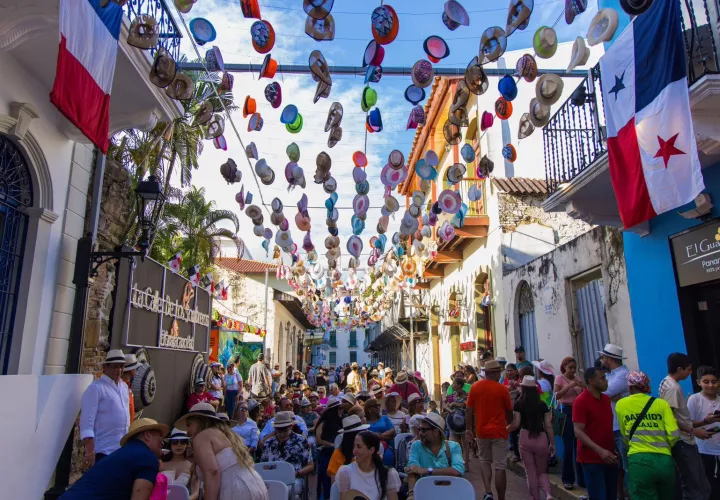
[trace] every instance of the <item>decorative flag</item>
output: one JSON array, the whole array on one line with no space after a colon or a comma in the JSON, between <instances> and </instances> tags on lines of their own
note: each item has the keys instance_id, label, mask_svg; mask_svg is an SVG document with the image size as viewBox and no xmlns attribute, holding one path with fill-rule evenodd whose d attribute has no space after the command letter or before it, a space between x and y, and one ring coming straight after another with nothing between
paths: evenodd
<instances>
[{"instance_id":1,"label":"decorative flag","mask_svg":"<svg viewBox=\"0 0 720 500\"><path fill-rule=\"evenodd\" d=\"M224 284L224 280L220 280L222 281L213 284L212 293L213 296L217 298L221 296L222 291Z\"/></svg>"},{"instance_id":2,"label":"decorative flag","mask_svg":"<svg viewBox=\"0 0 720 500\"><path fill-rule=\"evenodd\" d=\"M60 43L54 85L49 99L67 119L71 122L106 155L109 144L109 128L110 96L115 70L118 47L118 40L123 14L122 8L116 2L109 2L105 7L101 7L102 0L59 0Z\"/></svg>"},{"instance_id":3,"label":"decorative flag","mask_svg":"<svg viewBox=\"0 0 720 500\"><path fill-rule=\"evenodd\" d=\"M223 281L223 284L221 292L220 299L224 301L224 300L228 300L229 292L229 285L225 285Z\"/></svg>"},{"instance_id":4,"label":"decorative flag","mask_svg":"<svg viewBox=\"0 0 720 500\"><path fill-rule=\"evenodd\" d=\"M626 229L670 210L691 202L704 188L691 117L679 2L675 0L655 0L649 10L635 18L600 60L604 107L607 121L609 165L611 178L621 218Z\"/></svg>"},{"instance_id":5,"label":"decorative flag","mask_svg":"<svg viewBox=\"0 0 720 500\"><path fill-rule=\"evenodd\" d=\"M199 271L200 273L200 268L199 264L194 266L190 267L187 272L189 281L190 281L192 285L196 287L199 286L200 282L200 278Z\"/></svg>"},{"instance_id":6,"label":"decorative flag","mask_svg":"<svg viewBox=\"0 0 720 500\"><path fill-rule=\"evenodd\" d=\"M180 270L182 263L182 255L180 251L173 256L173 258L168 261L168 266L172 271L172 272L176 274L180 272Z\"/></svg>"},{"instance_id":7,"label":"decorative flag","mask_svg":"<svg viewBox=\"0 0 720 500\"><path fill-rule=\"evenodd\" d=\"M214 285L214 277L212 272L208 272L205 276L201 278L200 282L200 286L206 290L211 294L213 293Z\"/></svg>"}]
</instances>

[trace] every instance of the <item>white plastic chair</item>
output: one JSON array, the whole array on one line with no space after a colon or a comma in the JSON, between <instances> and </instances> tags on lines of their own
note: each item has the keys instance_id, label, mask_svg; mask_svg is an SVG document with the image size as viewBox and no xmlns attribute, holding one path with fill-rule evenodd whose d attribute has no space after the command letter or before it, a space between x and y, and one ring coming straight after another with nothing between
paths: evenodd
<instances>
[{"instance_id":1,"label":"white plastic chair","mask_svg":"<svg viewBox=\"0 0 720 500\"><path fill-rule=\"evenodd\" d=\"M168 487L168 493L167 500L189 500L189 491L185 486L177 484L169 484Z\"/></svg>"},{"instance_id":2,"label":"white plastic chair","mask_svg":"<svg viewBox=\"0 0 720 500\"><path fill-rule=\"evenodd\" d=\"M294 497L295 473L295 469L290 463L281 461L273 461L254 464L254 468L264 481L278 481L288 486L289 491L288 498Z\"/></svg>"},{"instance_id":3,"label":"white plastic chair","mask_svg":"<svg viewBox=\"0 0 720 500\"><path fill-rule=\"evenodd\" d=\"M439 498L449 498L466 499L475 498L475 492L471 483L464 478L448 476L428 476L422 478L415 483L414 490L414 494L415 500L431 500Z\"/></svg>"},{"instance_id":4,"label":"white plastic chair","mask_svg":"<svg viewBox=\"0 0 720 500\"><path fill-rule=\"evenodd\" d=\"M288 485L280 481L274 480L264 480L265 484L268 490L268 494L269 500L287 500L289 496L289 491L290 489Z\"/></svg>"},{"instance_id":5,"label":"white plastic chair","mask_svg":"<svg viewBox=\"0 0 720 500\"><path fill-rule=\"evenodd\" d=\"M404 469L404 467L409 459L409 447L407 447L406 452L404 457L405 463L400 465L400 446L403 440L408 438L412 438L412 433L400 433L395 436L394 441L395 463L395 467L399 472Z\"/></svg>"},{"instance_id":6,"label":"white plastic chair","mask_svg":"<svg viewBox=\"0 0 720 500\"><path fill-rule=\"evenodd\" d=\"M341 496L338 483L334 482L331 487L330 495L330 499L328 500L341 500Z\"/></svg>"}]
</instances>

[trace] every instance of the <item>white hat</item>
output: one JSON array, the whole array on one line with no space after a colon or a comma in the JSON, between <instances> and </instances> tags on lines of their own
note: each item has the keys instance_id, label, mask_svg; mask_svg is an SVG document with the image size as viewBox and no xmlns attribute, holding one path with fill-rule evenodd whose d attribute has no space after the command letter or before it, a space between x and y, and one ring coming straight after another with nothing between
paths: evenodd
<instances>
[{"instance_id":1,"label":"white hat","mask_svg":"<svg viewBox=\"0 0 720 500\"><path fill-rule=\"evenodd\" d=\"M548 73L543 75L537 80L536 87L536 99L542 104L549 106L556 103L561 97L564 86L564 82L557 74Z\"/></svg>"},{"instance_id":2,"label":"white hat","mask_svg":"<svg viewBox=\"0 0 720 500\"><path fill-rule=\"evenodd\" d=\"M551 119L551 110L550 106L540 103L537 98L532 98L530 102L529 111L529 117L530 121L535 127L540 128L544 127Z\"/></svg>"},{"instance_id":3,"label":"white hat","mask_svg":"<svg viewBox=\"0 0 720 500\"><path fill-rule=\"evenodd\" d=\"M352 415L347 417L342 420L342 429L337 432L339 433L350 432L354 432L368 429L371 426L367 424L362 424L360 417L356 415Z\"/></svg>"},{"instance_id":4,"label":"white hat","mask_svg":"<svg viewBox=\"0 0 720 500\"><path fill-rule=\"evenodd\" d=\"M523 378L520 385L526 387L531 387L535 388L537 387L537 383L535 379L532 375L527 375L523 377Z\"/></svg>"},{"instance_id":5,"label":"white hat","mask_svg":"<svg viewBox=\"0 0 720 500\"><path fill-rule=\"evenodd\" d=\"M140 365L140 364L137 360L136 356L133 354L128 354L126 355L125 356L125 361L124 372L132 371L137 369Z\"/></svg>"},{"instance_id":6,"label":"white hat","mask_svg":"<svg viewBox=\"0 0 720 500\"><path fill-rule=\"evenodd\" d=\"M617 359L626 359L623 355L623 348L613 344L607 343L602 351L598 351L599 354L603 355Z\"/></svg>"},{"instance_id":7,"label":"white hat","mask_svg":"<svg viewBox=\"0 0 720 500\"><path fill-rule=\"evenodd\" d=\"M407 399L408 404L410 404L417 400L422 400L422 396L421 395L417 393L412 393Z\"/></svg>"},{"instance_id":8,"label":"white hat","mask_svg":"<svg viewBox=\"0 0 720 500\"><path fill-rule=\"evenodd\" d=\"M205 418L217 421L223 421L217 415L216 409L209 403L202 402L194 405L188 412L175 422L175 428L180 430L187 431L187 427L186 422L188 418L193 417Z\"/></svg>"},{"instance_id":9,"label":"white hat","mask_svg":"<svg viewBox=\"0 0 720 500\"><path fill-rule=\"evenodd\" d=\"M585 43L585 41L582 37L578 36L573 44L571 57L569 65L567 71L569 72L578 67L586 64L590 56L590 50Z\"/></svg>"},{"instance_id":10,"label":"white hat","mask_svg":"<svg viewBox=\"0 0 720 500\"><path fill-rule=\"evenodd\" d=\"M444 432L445 430L445 420L440 415L431 412L427 414L419 416L418 419L426 422L436 428Z\"/></svg>"},{"instance_id":11,"label":"white hat","mask_svg":"<svg viewBox=\"0 0 720 500\"><path fill-rule=\"evenodd\" d=\"M356 403L356 399L354 395L349 393L348 394L344 394L341 399L342 401L350 404L354 406Z\"/></svg>"},{"instance_id":12,"label":"white hat","mask_svg":"<svg viewBox=\"0 0 720 500\"><path fill-rule=\"evenodd\" d=\"M121 364L125 365L126 361L125 356L122 350L118 349L111 349L107 354L106 359L101 364Z\"/></svg>"},{"instance_id":13,"label":"white hat","mask_svg":"<svg viewBox=\"0 0 720 500\"><path fill-rule=\"evenodd\" d=\"M602 42L607 42L611 40L615 33L618 27L619 19L617 11L611 8L605 8L598 11L591 21L589 28L588 27L587 39L589 46L595 46Z\"/></svg>"},{"instance_id":14,"label":"white hat","mask_svg":"<svg viewBox=\"0 0 720 500\"><path fill-rule=\"evenodd\" d=\"M532 365L545 374L551 375L555 376L555 370L552 364L546 360L540 360L538 361L532 361Z\"/></svg>"},{"instance_id":15,"label":"white hat","mask_svg":"<svg viewBox=\"0 0 720 500\"><path fill-rule=\"evenodd\" d=\"M189 441L190 439L187 433L176 428L173 428L170 434L167 439L171 440L171 441L175 440L182 441Z\"/></svg>"}]
</instances>

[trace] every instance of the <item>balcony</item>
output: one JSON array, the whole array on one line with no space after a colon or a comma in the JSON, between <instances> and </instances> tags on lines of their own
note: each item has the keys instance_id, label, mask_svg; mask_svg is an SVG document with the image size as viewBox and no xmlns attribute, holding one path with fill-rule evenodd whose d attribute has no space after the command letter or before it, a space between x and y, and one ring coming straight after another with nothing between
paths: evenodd
<instances>
[{"instance_id":1,"label":"balcony","mask_svg":"<svg viewBox=\"0 0 720 500\"><path fill-rule=\"evenodd\" d=\"M182 106L165 95L164 89L157 88L148 79L153 57L151 51L143 51L126 43L131 20L138 14L150 14L157 20L162 30L159 43L175 58L179 57L181 34L167 7L166 0L130 0L124 7L125 14L120 32L116 69L111 93L110 128L111 135L121 130L132 128L149 130L159 121L168 120L182 116ZM0 55L8 55L29 78L28 85L36 87L46 96L50 93L54 81L59 43L59 0L0 0ZM85 143L90 142L58 112L51 118L57 126L69 139Z\"/></svg>"},{"instance_id":2,"label":"balcony","mask_svg":"<svg viewBox=\"0 0 720 500\"><path fill-rule=\"evenodd\" d=\"M546 179L550 195L542 205L546 212L564 212L573 217L592 224L622 227L609 174L605 120L602 97L599 65L590 70L588 75L577 88L584 88L588 98L580 105L572 104L570 99L561 106L543 130L544 153L546 170ZM717 117L720 110L720 79L717 47L720 41L717 4L703 0L693 0L687 4L681 1L682 23L688 67L688 78L691 108L700 161L703 167L712 165L720 160L720 129L717 125ZM647 224L630 230L642 234L647 233Z\"/></svg>"}]
</instances>

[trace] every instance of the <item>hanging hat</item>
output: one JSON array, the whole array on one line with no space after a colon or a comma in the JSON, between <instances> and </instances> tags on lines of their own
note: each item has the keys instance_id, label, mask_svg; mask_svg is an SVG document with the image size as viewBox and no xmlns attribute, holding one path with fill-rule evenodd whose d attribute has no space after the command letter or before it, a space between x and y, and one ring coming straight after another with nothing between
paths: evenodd
<instances>
[{"instance_id":1,"label":"hanging hat","mask_svg":"<svg viewBox=\"0 0 720 500\"><path fill-rule=\"evenodd\" d=\"M281 105L282 101L282 93L280 84L277 82L272 82L265 87L264 93L266 100L270 103L273 108L277 108Z\"/></svg>"},{"instance_id":2,"label":"hanging hat","mask_svg":"<svg viewBox=\"0 0 720 500\"><path fill-rule=\"evenodd\" d=\"M329 107L328 115L324 129L325 132L329 132L332 128L340 125L343 117L343 108L340 102L333 102L330 108Z\"/></svg>"},{"instance_id":3,"label":"hanging hat","mask_svg":"<svg viewBox=\"0 0 720 500\"><path fill-rule=\"evenodd\" d=\"M466 143L462 147L460 152L462 157L465 162L469 163L474 162L475 158L475 152L471 144Z\"/></svg>"},{"instance_id":4,"label":"hanging hat","mask_svg":"<svg viewBox=\"0 0 720 500\"><path fill-rule=\"evenodd\" d=\"M382 234L386 232L388 228L389 222L389 216L381 216L378 221L377 227L378 233Z\"/></svg>"},{"instance_id":5,"label":"hanging hat","mask_svg":"<svg viewBox=\"0 0 720 500\"><path fill-rule=\"evenodd\" d=\"M357 235L353 235L348 238L347 245L347 249L348 253L358 259L363 249L363 244L361 239Z\"/></svg>"},{"instance_id":6,"label":"hanging hat","mask_svg":"<svg viewBox=\"0 0 720 500\"><path fill-rule=\"evenodd\" d=\"M443 132L446 142L450 145L454 145L459 144L462 138L462 134L459 126L453 123L447 119L443 127Z\"/></svg>"},{"instance_id":7,"label":"hanging hat","mask_svg":"<svg viewBox=\"0 0 720 500\"><path fill-rule=\"evenodd\" d=\"M330 176L327 180L323 182L323 187L324 191L328 194L331 194L335 192L337 188L337 182L334 177Z\"/></svg>"},{"instance_id":8,"label":"hanging hat","mask_svg":"<svg viewBox=\"0 0 720 500\"><path fill-rule=\"evenodd\" d=\"M273 59L269 53L265 57L262 65L260 71L259 78L274 78L278 66L277 61Z\"/></svg>"},{"instance_id":9,"label":"hanging hat","mask_svg":"<svg viewBox=\"0 0 720 500\"><path fill-rule=\"evenodd\" d=\"M366 47L363 58L363 67L368 66L380 66L384 59L385 54L385 50L383 46L379 44L376 40L371 40Z\"/></svg>"},{"instance_id":10,"label":"hanging hat","mask_svg":"<svg viewBox=\"0 0 720 500\"><path fill-rule=\"evenodd\" d=\"M368 112L371 108L375 106L377 102L377 94L376 90L368 86L365 86L362 92L361 99L361 108L363 112Z\"/></svg>"},{"instance_id":11,"label":"hanging hat","mask_svg":"<svg viewBox=\"0 0 720 500\"><path fill-rule=\"evenodd\" d=\"M403 168L399 169L391 168L390 165L385 165L382 170L380 175L381 181L384 185L393 189L398 185L404 181L407 176L407 169Z\"/></svg>"},{"instance_id":12,"label":"hanging hat","mask_svg":"<svg viewBox=\"0 0 720 500\"><path fill-rule=\"evenodd\" d=\"M490 173L494 170L494 162L487 157L488 156L483 156L481 159L479 164L476 170L476 174L481 178L485 178L488 177Z\"/></svg>"},{"instance_id":13,"label":"hanging hat","mask_svg":"<svg viewBox=\"0 0 720 500\"><path fill-rule=\"evenodd\" d=\"M450 184L455 184L459 183L462 179L467 170L466 166L462 163L456 163L449 167L446 175L447 179Z\"/></svg>"},{"instance_id":14,"label":"hanging hat","mask_svg":"<svg viewBox=\"0 0 720 500\"><path fill-rule=\"evenodd\" d=\"M358 167L354 167L352 172L353 180L356 184L358 184L366 181L367 177L367 175L366 171L362 168Z\"/></svg>"},{"instance_id":15,"label":"hanging hat","mask_svg":"<svg viewBox=\"0 0 720 500\"><path fill-rule=\"evenodd\" d=\"M456 0L450 0L445 3L442 18L443 22L452 32L460 26L469 26L469 16L465 8Z\"/></svg>"},{"instance_id":16,"label":"hanging hat","mask_svg":"<svg viewBox=\"0 0 720 500\"><path fill-rule=\"evenodd\" d=\"M190 12L196 0L174 0L174 3L179 12L186 14ZM107 0L104 1L107 3ZM118 3L120 2L115 2Z\"/></svg>"},{"instance_id":17,"label":"hanging hat","mask_svg":"<svg viewBox=\"0 0 720 500\"><path fill-rule=\"evenodd\" d=\"M387 196L384 201L384 205L387 211L391 213L395 213L395 212L399 211L400 206L398 200L392 196Z\"/></svg>"},{"instance_id":18,"label":"hanging hat","mask_svg":"<svg viewBox=\"0 0 720 500\"><path fill-rule=\"evenodd\" d=\"M359 235L364 231L365 227L365 221L360 218L356 215L353 214L351 218L351 227L354 235Z\"/></svg>"},{"instance_id":19,"label":"hanging hat","mask_svg":"<svg viewBox=\"0 0 720 500\"><path fill-rule=\"evenodd\" d=\"M281 123L287 124L291 124L295 122L299 116L298 108L294 105L291 104L286 106L281 113L280 119Z\"/></svg>"},{"instance_id":20,"label":"hanging hat","mask_svg":"<svg viewBox=\"0 0 720 500\"><path fill-rule=\"evenodd\" d=\"M590 56L590 49L586 46L585 41L582 37L578 36L573 44L571 57L569 65L567 71L569 72L576 68L576 67L585 65L587 63Z\"/></svg>"},{"instance_id":21,"label":"hanging hat","mask_svg":"<svg viewBox=\"0 0 720 500\"><path fill-rule=\"evenodd\" d=\"M553 28L546 26L541 26L535 33L533 40L533 47L538 57L545 59L549 59L556 53L558 45L557 35Z\"/></svg>"},{"instance_id":22,"label":"hanging hat","mask_svg":"<svg viewBox=\"0 0 720 500\"><path fill-rule=\"evenodd\" d=\"M436 168L428 164L424 159L420 159L416 164L415 170L417 174L421 179L430 181L435 179L437 176L437 172Z\"/></svg>"},{"instance_id":23,"label":"hanging hat","mask_svg":"<svg viewBox=\"0 0 720 500\"><path fill-rule=\"evenodd\" d=\"M212 103L208 100L206 100L201 103L199 107L196 111L194 115L193 125L203 125L210 121L212 118L214 111Z\"/></svg>"},{"instance_id":24,"label":"hanging hat","mask_svg":"<svg viewBox=\"0 0 720 500\"><path fill-rule=\"evenodd\" d=\"M234 76L228 72L224 72L220 83L218 87L218 93L221 95L228 92L232 91L234 84Z\"/></svg>"},{"instance_id":25,"label":"hanging hat","mask_svg":"<svg viewBox=\"0 0 720 500\"><path fill-rule=\"evenodd\" d=\"M164 90L167 96L173 99L183 101L191 99L194 95L195 91L195 87L194 83L190 77L183 73L177 73L172 83Z\"/></svg>"},{"instance_id":26,"label":"hanging hat","mask_svg":"<svg viewBox=\"0 0 720 500\"><path fill-rule=\"evenodd\" d=\"M259 20L252 23L250 30L252 41L252 45L256 52L263 54L265 54L271 51L274 45L276 37L273 27L267 20Z\"/></svg>"},{"instance_id":27,"label":"hanging hat","mask_svg":"<svg viewBox=\"0 0 720 500\"><path fill-rule=\"evenodd\" d=\"M455 93L453 97L453 101L450 108L450 112L452 113L458 109L466 106L469 99L470 93L468 89L467 85L462 79L456 83Z\"/></svg>"},{"instance_id":28,"label":"hanging hat","mask_svg":"<svg viewBox=\"0 0 720 500\"><path fill-rule=\"evenodd\" d=\"M342 129L339 125L331 128L328 140L328 147L331 148L335 146L342 138Z\"/></svg>"},{"instance_id":29,"label":"hanging hat","mask_svg":"<svg viewBox=\"0 0 720 500\"><path fill-rule=\"evenodd\" d=\"M489 81L479 61L478 57L474 57L470 62L467 67L464 74L464 80L469 91L476 95L481 95L485 93L489 87Z\"/></svg>"},{"instance_id":30,"label":"hanging hat","mask_svg":"<svg viewBox=\"0 0 720 500\"><path fill-rule=\"evenodd\" d=\"M434 72L432 65L428 60L423 59L416 62L411 69L411 76L413 83L416 87L423 88L430 86L433 80Z\"/></svg>"},{"instance_id":31,"label":"hanging hat","mask_svg":"<svg viewBox=\"0 0 720 500\"><path fill-rule=\"evenodd\" d=\"M159 47L155 53L153 65L152 65L149 77L151 83L160 88L165 88L169 86L175 78L176 72L176 63L163 47Z\"/></svg>"},{"instance_id":32,"label":"hanging hat","mask_svg":"<svg viewBox=\"0 0 720 500\"><path fill-rule=\"evenodd\" d=\"M530 121L535 127L540 128L544 127L550 120L551 116L551 109L549 105L545 105L540 102L537 98L533 98L530 103L529 111L529 115Z\"/></svg>"},{"instance_id":33,"label":"hanging hat","mask_svg":"<svg viewBox=\"0 0 720 500\"><path fill-rule=\"evenodd\" d=\"M618 26L619 19L617 11L611 8L605 8L598 11L591 21L587 35L587 42L589 46L594 46L604 42L608 42L613 38Z\"/></svg>"},{"instance_id":34,"label":"hanging hat","mask_svg":"<svg viewBox=\"0 0 720 500\"><path fill-rule=\"evenodd\" d=\"M439 164L439 159L437 153L433 150L431 149L425 152L424 159L430 166L437 167Z\"/></svg>"},{"instance_id":35,"label":"hanging hat","mask_svg":"<svg viewBox=\"0 0 720 500\"><path fill-rule=\"evenodd\" d=\"M250 117L247 128L248 132L255 131L261 131L264 124L264 120L262 118L260 113L253 113Z\"/></svg>"},{"instance_id":36,"label":"hanging hat","mask_svg":"<svg viewBox=\"0 0 720 500\"><path fill-rule=\"evenodd\" d=\"M487 111L484 111L481 117L481 132L483 132L493 126L494 121L494 117L495 115Z\"/></svg>"},{"instance_id":37,"label":"hanging hat","mask_svg":"<svg viewBox=\"0 0 720 500\"><path fill-rule=\"evenodd\" d=\"M333 16L329 14L328 16L323 19L315 19L309 16L306 18L305 29L305 33L316 41L330 41L334 39L335 35L335 22Z\"/></svg>"},{"instance_id":38,"label":"hanging hat","mask_svg":"<svg viewBox=\"0 0 720 500\"><path fill-rule=\"evenodd\" d=\"M447 242L451 241L454 237L456 233L454 226L446 220L437 231L438 236L444 241Z\"/></svg>"},{"instance_id":39,"label":"hanging hat","mask_svg":"<svg viewBox=\"0 0 720 500\"><path fill-rule=\"evenodd\" d=\"M409 115L407 124L405 129L414 129L418 126L426 122L426 115L422 106L418 105L411 110Z\"/></svg>"},{"instance_id":40,"label":"hanging hat","mask_svg":"<svg viewBox=\"0 0 720 500\"><path fill-rule=\"evenodd\" d=\"M273 170L267 165L266 159L260 159L255 166L255 171L259 177L268 177Z\"/></svg>"},{"instance_id":41,"label":"hanging hat","mask_svg":"<svg viewBox=\"0 0 720 500\"><path fill-rule=\"evenodd\" d=\"M542 104L549 106L558 102L562 94L564 83L562 79L557 75L550 73L541 76L536 83L536 99Z\"/></svg>"},{"instance_id":42,"label":"hanging hat","mask_svg":"<svg viewBox=\"0 0 720 500\"><path fill-rule=\"evenodd\" d=\"M475 202L481 199L482 197L482 192L480 188L477 184L478 183L473 183L468 191L468 197L470 201Z\"/></svg>"},{"instance_id":43,"label":"hanging hat","mask_svg":"<svg viewBox=\"0 0 720 500\"><path fill-rule=\"evenodd\" d=\"M381 80L382 76L382 66L377 66L371 65L367 66L366 73L364 80L364 84L371 83L377 83Z\"/></svg>"},{"instance_id":44,"label":"hanging hat","mask_svg":"<svg viewBox=\"0 0 720 500\"><path fill-rule=\"evenodd\" d=\"M538 71L536 59L532 55L528 54L525 54L517 61L516 66L517 75L522 77L526 82L530 82L534 81L537 76Z\"/></svg>"},{"instance_id":45,"label":"hanging hat","mask_svg":"<svg viewBox=\"0 0 720 500\"><path fill-rule=\"evenodd\" d=\"M206 51L206 67L209 72L225 72L223 58L219 48L216 46L214 46Z\"/></svg>"},{"instance_id":46,"label":"hanging hat","mask_svg":"<svg viewBox=\"0 0 720 500\"><path fill-rule=\"evenodd\" d=\"M506 75L498 81L498 89L503 98L507 101L512 101L516 98L518 93L518 89L514 78L510 75Z\"/></svg>"},{"instance_id":47,"label":"hanging hat","mask_svg":"<svg viewBox=\"0 0 720 500\"><path fill-rule=\"evenodd\" d=\"M357 151L352 155L352 159L355 166L358 167L362 168L366 167L368 163L366 155L362 152L361 151Z\"/></svg>"},{"instance_id":48,"label":"hanging hat","mask_svg":"<svg viewBox=\"0 0 720 500\"><path fill-rule=\"evenodd\" d=\"M250 142L245 148L246 154L247 157L253 159L258 159L258 151L256 146L254 142Z\"/></svg>"},{"instance_id":49,"label":"hanging hat","mask_svg":"<svg viewBox=\"0 0 720 500\"><path fill-rule=\"evenodd\" d=\"M320 50L313 50L310 55L308 62L313 78L318 84L313 101L315 103L322 97L328 97L332 86L332 80L327 62Z\"/></svg>"},{"instance_id":50,"label":"hanging hat","mask_svg":"<svg viewBox=\"0 0 720 500\"><path fill-rule=\"evenodd\" d=\"M334 4L334 0L303 0L303 10L308 16L314 19L323 19L329 16Z\"/></svg>"},{"instance_id":51,"label":"hanging hat","mask_svg":"<svg viewBox=\"0 0 720 500\"><path fill-rule=\"evenodd\" d=\"M368 194L369 190L369 182L366 180L359 182L356 185L356 193L359 194Z\"/></svg>"},{"instance_id":52,"label":"hanging hat","mask_svg":"<svg viewBox=\"0 0 720 500\"><path fill-rule=\"evenodd\" d=\"M436 35L432 35L425 39L423 44L423 48L430 61L434 63L439 63L443 59L450 55L450 50L444 39Z\"/></svg>"},{"instance_id":53,"label":"hanging hat","mask_svg":"<svg viewBox=\"0 0 720 500\"><path fill-rule=\"evenodd\" d=\"M534 132L535 127L531 122L529 113L524 113L521 117L519 125L518 134L518 139L520 140L525 138L529 136Z\"/></svg>"},{"instance_id":54,"label":"hanging hat","mask_svg":"<svg viewBox=\"0 0 720 500\"><path fill-rule=\"evenodd\" d=\"M508 120L512 114L513 108L512 103L506 100L502 97L499 97L495 103L495 112L498 118L502 120Z\"/></svg>"},{"instance_id":55,"label":"hanging hat","mask_svg":"<svg viewBox=\"0 0 720 500\"><path fill-rule=\"evenodd\" d=\"M483 33L481 39L479 53L479 63L484 64L495 61L504 54L507 44L507 38L504 30L498 26L487 28Z\"/></svg>"},{"instance_id":56,"label":"hanging hat","mask_svg":"<svg viewBox=\"0 0 720 500\"><path fill-rule=\"evenodd\" d=\"M424 192L417 190L412 192L411 199L411 203L416 206L421 207L424 205L425 201L425 196Z\"/></svg>"},{"instance_id":57,"label":"hanging hat","mask_svg":"<svg viewBox=\"0 0 720 500\"><path fill-rule=\"evenodd\" d=\"M565 0L565 20L568 25L572 24L576 16L586 11L587 7L587 0ZM651 4L653 0L640 0L638 3L644 2L645 3ZM622 7L622 1L621 4Z\"/></svg>"},{"instance_id":58,"label":"hanging hat","mask_svg":"<svg viewBox=\"0 0 720 500\"><path fill-rule=\"evenodd\" d=\"M197 44L201 46L216 39L217 34L215 29L208 19L200 18L193 18L189 24L189 28L193 37Z\"/></svg>"},{"instance_id":59,"label":"hanging hat","mask_svg":"<svg viewBox=\"0 0 720 500\"><path fill-rule=\"evenodd\" d=\"M260 9L258 4L258 0L240 0L240 4L243 15L246 18L252 18L261 19Z\"/></svg>"},{"instance_id":60,"label":"hanging hat","mask_svg":"<svg viewBox=\"0 0 720 500\"><path fill-rule=\"evenodd\" d=\"M208 123L205 130L205 138L208 140L215 138L223 134L225 121L223 115L216 114Z\"/></svg>"},{"instance_id":61,"label":"hanging hat","mask_svg":"<svg viewBox=\"0 0 720 500\"><path fill-rule=\"evenodd\" d=\"M378 132L382 131L383 127L382 119L380 111L378 108L374 108L369 114L367 118L367 126L371 132Z\"/></svg>"},{"instance_id":62,"label":"hanging hat","mask_svg":"<svg viewBox=\"0 0 720 500\"><path fill-rule=\"evenodd\" d=\"M157 21L151 16L142 14L136 16L133 20L129 29L129 33L127 39L127 44L142 49L150 49L158 46L159 36L159 30ZM192 29L192 20L190 24Z\"/></svg>"},{"instance_id":63,"label":"hanging hat","mask_svg":"<svg viewBox=\"0 0 720 500\"><path fill-rule=\"evenodd\" d=\"M467 127L469 123L468 113L466 108L460 107L451 111L448 116L448 120L455 125L459 127Z\"/></svg>"},{"instance_id":64,"label":"hanging hat","mask_svg":"<svg viewBox=\"0 0 720 500\"><path fill-rule=\"evenodd\" d=\"M426 95L424 88L421 88L413 84L407 87L405 91L405 99L412 104L416 105L425 99Z\"/></svg>"},{"instance_id":65,"label":"hanging hat","mask_svg":"<svg viewBox=\"0 0 720 500\"><path fill-rule=\"evenodd\" d=\"M507 144L507 145L503 147L502 152L503 157L511 163L513 163L517 158L517 153L515 147L511 144Z\"/></svg>"},{"instance_id":66,"label":"hanging hat","mask_svg":"<svg viewBox=\"0 0 720 500\"><path fill-rule=\"evenodd\" d=\"M247 118L249 116L257 112L256 100L248 95L245 99L243 107L243 118Z\"/></svg>"},{"instance_id":67,"label":"hanging hat","mask_svg":"<svg viewBox=\"0 0 720 500\"><path fill-rule=\"evenodd\" d=\"M529 19L533 10L534 0L510 0L507 18L507 23L505 31L506 36L510 36L515 30L524 30L528 25Z\"/></svg>"},{"instance_id":68,"label":"hanging hat","mask_svg":"<svg viewBox=\"0 0 720 500\"><path fill-rule=\"evenodd\" d=\"M399 31L399 19L394 9L388 5L382 5L374 9L371 15L371 26L373 37L379 44L386 45L395 40Z\"/></svg>"},{"instance_id":69,"label":"hanging hat","mask_svg":"<svg viewBox=\"0 0 720 500\"><path fill-rule=\"evenodd\" d=\"M437 202L442 211L449 214L454 215L460 208L462 201L459 195L456 191L448 189L444 189L438 196Z\"/></svg>"},{"instance_id":70,"label":"hanging hat","mask_svg":"<svg viewBox=\"0 0 720 500\"><path fill-rule=\"evenodd\" d=\"M297 134L302 130L303 126L303 118L301 114L297 114L294 121L285 125L287 131L293 134Z\"/></svg>"},{"instance_id":71,"label":"hanging hat","mask_svg":"<svg viewBox=\"0 0 720 500\"><path fill-rule=\"evenodd\" d=\"M353 202L353 211L358 217L362 217L365 213L366 214L369 207L369 199L367 195L355 195Z\"/></svg>"},{"instance_id":72,"label":"hanging hat","mask_svg":"<svg viewBox=\"0 0 720 500\"><path fill-rule=\"evenodd\" d=\"M216 149L218 149L226 151L227 149L227 142L223 135L220 136L213 139L213 145L214 145Z\"/></svg>"},{"instance_id":73,"label":"hanging hat","mask_svg":"<svg viewBox=\"0 0 720 500\"><path fill-rule=\"evenodd\" d=\"M388 157L388 162L392 168L398 169L403 167L405 163L405 159L403 153L396 149L392 150Z\"/></svg>"}]
</instances>

